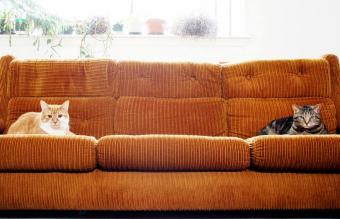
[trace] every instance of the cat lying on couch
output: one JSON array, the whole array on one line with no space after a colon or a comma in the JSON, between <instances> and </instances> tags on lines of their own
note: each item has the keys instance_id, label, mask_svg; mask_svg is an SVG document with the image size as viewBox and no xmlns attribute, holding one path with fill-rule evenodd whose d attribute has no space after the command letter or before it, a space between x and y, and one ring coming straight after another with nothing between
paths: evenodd
<instances>
[{"instance_id":1,"label":"cat lying on couch","mask_svg":"<svg viewBox=\"0 0 340 219\"><path fill-rule=\"evenodd\" d=\"M8 134L41 134L64 135L76 135L70 131L69 124L69 116L68 112L69 104L69 99L60 105L50 105L45 102L46 101L40 100L41 112L29 112L22 115L11 125L8 131ZM321 104L300 106L294 104L292 107L294 113L293 116L277 119L272 121L256 135L278 135L287 134L291 135L306 134L328 134L328 131L322 119L320 112Z\"/></svg>"},{"instance_id":2,"label":"cat lying on couch","mask_svg":"<svg viewBox=\"0 0 340 219\"><path fill-rule=\"evenodd\" d=\"M320 113L320 109L321 105L317 104L318 105L306 105L304 106L292 105L293 112L294 112L293 116L277 119L272 121L256 135L274 135L287 134L291 135L312 134L328 134L328 131L323 121Z\"/></svg>"},{"instance_id":3,"label":"cat lying on couch","mask_svg":"<svg viewBox=\"0 0 340 219\"><path fill-rule=\"evenodd\" d=\"M64 135L76 135L70 131L69 124L69 116L68 112L69 104L69 100L65 101L62 105L50 105L41 99L40 104L42 112L28 112L20 116L9 128L7 134L41 134Z\"/></svg>"}]
</instances>

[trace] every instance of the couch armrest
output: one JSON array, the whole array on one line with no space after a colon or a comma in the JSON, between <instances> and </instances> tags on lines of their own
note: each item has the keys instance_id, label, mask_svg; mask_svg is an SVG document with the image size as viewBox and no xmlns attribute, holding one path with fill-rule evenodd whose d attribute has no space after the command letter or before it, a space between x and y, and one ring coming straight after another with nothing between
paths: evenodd
<instances>
[{"instance_id":1,"label":"couch armrest","mask_svg":"<svg viewBox=\"0 0 340 219\"><path fill-rule=\"evenodd\" d=\"M337 56L332 54L326 54L328 55L324 55L323 58L326 59L329 64L331 77L331 84L332 98L334 102L336 108L337 120L337 133L340 133L340 69L339 60Z\"/></svg>"}]
</instances>

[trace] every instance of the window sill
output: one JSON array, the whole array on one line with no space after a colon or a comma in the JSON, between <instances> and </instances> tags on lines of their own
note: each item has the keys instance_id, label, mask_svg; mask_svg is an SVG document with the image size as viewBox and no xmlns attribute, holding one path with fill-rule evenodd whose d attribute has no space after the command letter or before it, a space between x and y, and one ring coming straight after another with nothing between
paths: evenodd
<instances>
[{"instance_id":1,"label":"window sill","mask_svg":"<svg viewBox=\"0 0 340 219\"><path fill-rule=\"evenodd\" d=\"M113 35L112 40L107 44L102 41L106 39L108 35L98 35L92 36L90 34L86 41L93 57L100 58L109 58L121 60L182 61L213 62L228 62L232 60L236 60L243 52L245 47L251 44L252 37L224 37L208 38L182 37L166 35ZM61 35L52 40L51 44L47 45L47 37L42 37L38 48L32 44L35 40L35 36L22 35L12 35L12 46L9 45L9 40L8 35L0 35L0 55L11 54L18 58L79 58L82 35ZM51 50L50 46L59 44L61 38L61 47L56 47Z\"/></svg>"}]
</instances>

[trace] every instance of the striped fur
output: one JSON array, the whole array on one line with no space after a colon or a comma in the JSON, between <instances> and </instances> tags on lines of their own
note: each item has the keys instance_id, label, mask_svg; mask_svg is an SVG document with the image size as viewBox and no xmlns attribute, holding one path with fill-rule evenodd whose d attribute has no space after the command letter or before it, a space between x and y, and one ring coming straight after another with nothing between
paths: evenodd
<instances>
[{"instance_id":1,"label":"striped fur","mask_svg":"<svg viewBox=\"0 0 340 219\"><path fill-rule=\"evenodd\" d=\"M294 112L294 116L286 117L282 118L271 121L267 126L260 131L257 135L276 135L287 134L291 135L310 134L328 134L328 131L321 117L320 110L320 104L315 105L304 105L306 106L291 105Z\"/></svg>"}]
</instances>

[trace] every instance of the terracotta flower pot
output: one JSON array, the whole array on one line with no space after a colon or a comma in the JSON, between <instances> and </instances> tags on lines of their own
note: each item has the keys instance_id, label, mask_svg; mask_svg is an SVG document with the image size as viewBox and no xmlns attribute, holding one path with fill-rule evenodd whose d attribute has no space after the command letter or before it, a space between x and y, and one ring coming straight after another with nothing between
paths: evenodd
<instances>
[{"instance_id":1,"label":"terracotta flower pot","mask_svg":"<svg viewBox=\"0 0 340 219\"><path fill-rule=\"evenodd\" d=\"M146 23L148 31L148 34L164 34L164 27L165 21L161 19L148 19Z\"/></svg>"}]
</instances>

